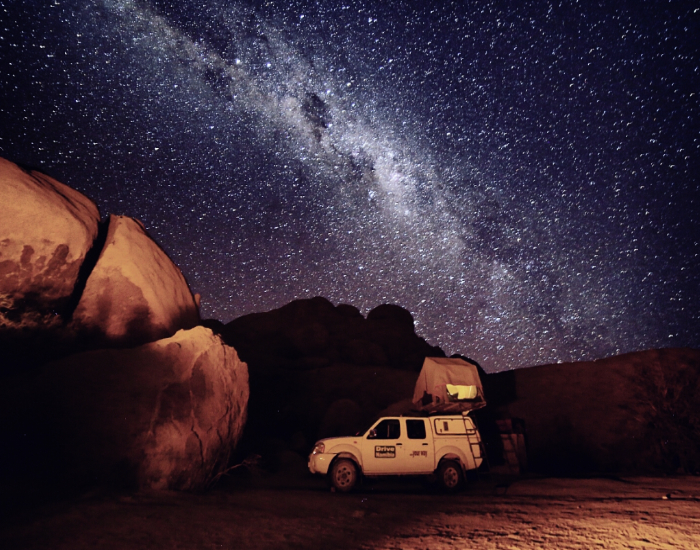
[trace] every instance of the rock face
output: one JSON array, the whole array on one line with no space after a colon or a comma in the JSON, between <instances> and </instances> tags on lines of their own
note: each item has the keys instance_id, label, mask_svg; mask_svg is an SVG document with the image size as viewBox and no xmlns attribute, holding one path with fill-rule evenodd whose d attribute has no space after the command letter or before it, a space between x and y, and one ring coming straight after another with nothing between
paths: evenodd
<instances>
[{"instance_id":1,"label":"rock face","mask_svg":"<svg viewBox=\"0 0 700 550\"><path fill-rule=\"evenodd\" d=\"M187 331L179 331L174 336L133 349L92 351L79 354L45 365L41 377L42 399L36 401L44 404L53 454L63 460L59 469L70 479L86 481L115 481L119 484L160 489L196 490L205 488L228 464L229 458L241 435L245 421L249 394L247 365L239 360L237 353L203 326Z\"/></svg>"},{"instance_id":2,"label":"rock face","mask_svg":"<svg viewBox=\"0 0 700 550\"><path fill-rule=\"evenodd\" d=\"M50 327L60 322L76 285L81 267L98 233L99 213L97 207L87 197L47 176L36 172L26 172L13 163L0 158L0 286L0 328L5 330L20 329L25 331Z\"/></svg>"},{"instance_id":3,"label":"rock face","mask_svg":"<svg viewBox=\"0 0 700 550\"><path fill-rule=\"evenodd\" d=\"M146 232L142 224L130 218L111 215L106 241L96 265L89 277L73 317L73 322L78 332L94 336L105 345L136 345L170 336L180 329L193 328L199 321L198 309L193 296L180 270Z\"/></svg>"},{"instance_id":4,"label":"rock face","mask_svg":"<svg viewBox=\"0 0 700 550\"><path fill-rule=\"evenodd\" d=\"M596 361L534 367L488 375L485 382L485 391L489 406L479 414L493 414L501 418L518 418L524 420L530 469L547 473L600 472L695 472L700 470L700 351L688 349L667 349L632 353Z\"/></svg>"}]
</instances>

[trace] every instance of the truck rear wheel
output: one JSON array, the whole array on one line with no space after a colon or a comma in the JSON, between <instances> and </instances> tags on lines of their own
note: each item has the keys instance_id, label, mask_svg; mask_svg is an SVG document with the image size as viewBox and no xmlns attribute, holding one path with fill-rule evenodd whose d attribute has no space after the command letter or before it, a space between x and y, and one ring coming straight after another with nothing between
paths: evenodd
<instances>
[{"instance_id":1,"label":"truck rear wheel","mask_svg":"<svg viewBox=\"0 0 700 550\"><path fill-rule=\"evenodd\" d=\"M443 489L448 492L455 492L459 490L463 484L463 475L461 467L456 461L450 460L445 460L440 465L437 472L438 480Z\"/></svg>"},{"instance_id":2,"label":"truck rear wheel","mask_svg":"<svg viewBox=\"0 0 700 550\"><path fill-rule=\"evenodd\" d=\"M330 481L332 486L337 490L341 492L348 492L353 489L357 482L358 476L357 469L353 461L346 459L339 459L333 463L330 474Z\"/></svg>"}]
</instances>

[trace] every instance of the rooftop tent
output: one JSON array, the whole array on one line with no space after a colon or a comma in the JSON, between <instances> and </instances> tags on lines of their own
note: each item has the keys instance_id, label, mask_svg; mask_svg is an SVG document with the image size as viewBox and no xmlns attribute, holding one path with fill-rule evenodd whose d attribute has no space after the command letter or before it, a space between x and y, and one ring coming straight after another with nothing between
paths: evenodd
<instances>
[{"instance_id":1,"label":"rooftop tent","mask_svg":"<svg viewBox=\"0 0 700 550\"><path fill-rule=\"evenodd\" d=\"M477 366L462 359L451 358L426 357L415 387L413 398L413 405L421 410L441 412L458 412L474 410L484 407L486 403L480 378L478 372Z\"/></svg>"}]
</instances>

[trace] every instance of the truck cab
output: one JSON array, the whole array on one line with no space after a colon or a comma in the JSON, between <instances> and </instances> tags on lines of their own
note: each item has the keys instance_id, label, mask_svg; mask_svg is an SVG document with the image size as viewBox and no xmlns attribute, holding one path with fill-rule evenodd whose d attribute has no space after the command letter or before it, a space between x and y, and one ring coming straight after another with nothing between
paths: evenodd
<instances>
[{"instance_id":1,"label":"truck cab","mask_svg":"<svg viewBox=\"0 0 700 550\"><path fill-rule=\"evenodd\" d=\"M353 488L361 474L367 476L406 475L438 475L438 479L447 490L457 490L462 483L466 472L478 468L484 459L480 436L472 418L465 413L390 417L383 417L374 422L367 431L356 436L323 439L317 442L309 458L308 466L312 473L327 475L332 486L338 491L348 491Z\"/></svg>"}]
</instances>

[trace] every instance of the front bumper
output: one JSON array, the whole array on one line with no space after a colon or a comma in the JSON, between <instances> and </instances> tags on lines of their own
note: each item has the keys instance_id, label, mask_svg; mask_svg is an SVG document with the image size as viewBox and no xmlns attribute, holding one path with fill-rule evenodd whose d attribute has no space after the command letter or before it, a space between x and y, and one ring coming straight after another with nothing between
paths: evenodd
<instances>
[{"instance_id":1,"label":"front bumper","mask_svg":"<svg viewBox=\"0 0 700 550\"><path fill-rule=\"evenodd\" d=\"M308 468L312 474L316 474L316 473L325 475L328 471L331 463L333 459L336 455L327 453L321 453L319 454L313 454L309 455Z\"/></svg>"}]
</instances>

